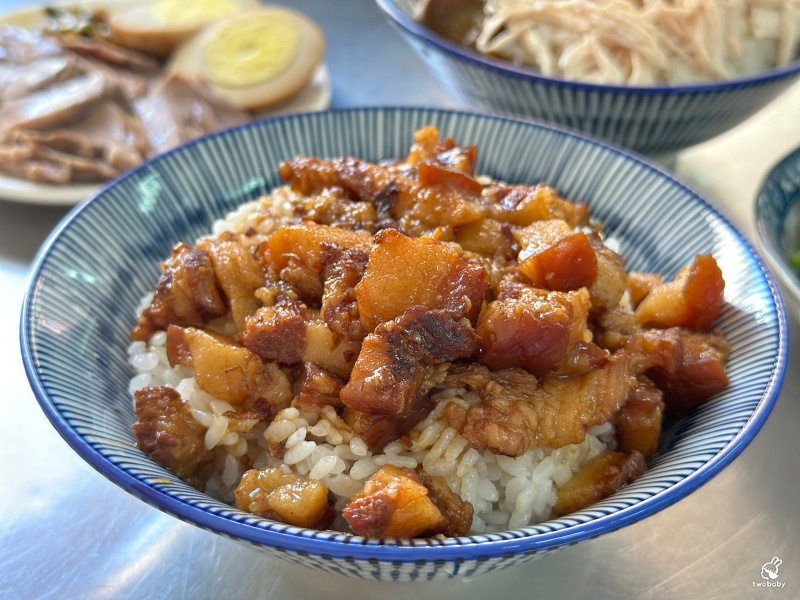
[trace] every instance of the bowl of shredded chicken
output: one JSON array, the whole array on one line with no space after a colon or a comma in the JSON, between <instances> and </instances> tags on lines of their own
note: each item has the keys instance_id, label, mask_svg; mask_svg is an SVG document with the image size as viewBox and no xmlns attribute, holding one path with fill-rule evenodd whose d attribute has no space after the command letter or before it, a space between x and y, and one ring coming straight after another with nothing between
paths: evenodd
<instances>
[{"instance_id":1,"label":"bowl of shredded chicken","mask_svg":"<svg viewBox=\"0 0 800 600\"><path fill-rule=\"evenodd\" d=\"M100 471L147 501L186 520L281 553L309 552L311 566L356 575L380 547L397 578L463 574L451 561L473 561L473 574L514 562L503 544L523 538L532 542L525 559L565 543L560 534L594 536L674 502L721 469L758 430L775 399L785 365L783 308L756 254L721 217L670 177L613 149L543 125L447 111L369 109L265 121L188 146L137 170L73 215L59 235L76 235L94 209L100 218L80 244L95 244L99 230L106 250L71 249L67 261L92 253L104 272L92 275L76 264L78 294L100 292L98 314L71 313L71 293L59 297L58 318L99 324L86 335L115 347L100 359L98 387L63 400L38 379L51 352L28 355L29 374L50 417L85 410L107 415L68 425L61 433ZM41 306L49 294L34 284L23 317L23 339L43 347L48 335L71 335L76 326L54 327ZM321 131L348 131L368 144L342 139L334 145L355 150L339 153L325 141L296 142ZM143 245L129 232L147 223L156 229ZM34 280L59 262L45 250ZM64 347L63 352L90 352L96 341L84 341ZM665 217L682 226L669 233L653 225ZM225 182L227 193L203 187L212 180ZM369 148L391 140L394 155ZM270 184L246 170L272 171ZM92 409L86 403L96 392L104 398ZM563 164L576 169L566 185ZM517 148L498 163L490 156ZM743 349L742 339L763 340ZM754 309L754 292L766 308ZM96 447L117 438L107 452ZM551 170L553 185L539 176ZM746 315L760 309L760 322ZM370 576L389 577L380 567Z\"/></svg>"}]
</instances>

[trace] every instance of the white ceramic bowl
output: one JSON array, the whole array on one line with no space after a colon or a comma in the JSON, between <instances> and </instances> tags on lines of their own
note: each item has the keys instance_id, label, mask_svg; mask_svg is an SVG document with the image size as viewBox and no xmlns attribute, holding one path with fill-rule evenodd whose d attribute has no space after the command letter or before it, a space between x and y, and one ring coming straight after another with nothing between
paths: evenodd
<instances>
[{"instance_id":1,"label":"white ceramic bowl","mask_svg":"<svg viewBox=\"0 0 800 600\"><path fill-rule=\"evenodd\" d=\"M767 268L743 237L711 206L666 173L623 152L563 130L540 124L468 113L420 109L373 108L309 114L258 122L197 141L145 164L107 186L91 200L73 211L46 242L35 264L21 319L21 338L24 363L35 395L55 428L81 457L117 485L162 511L294 563L334 573L385 580L433 579L478 574L528 561L546 553L627 526L675 503L716 475L738 455L763 425L779 393L787 361L786 323L781 302ZM158 264L178 240L191 241L210 230L213 221L243 202L257 197L279 184L278 162L299 155L327 157L354 155L371 161L406 155L415 130L428 123L465 145L478 145L477 171L508 182L548 182L568 198L585 202L618 242L631 270L660 271L670 278L697 253L714 253L726 280L725 306L716 324L734 346L728 365L730 386L712 400L664 427L660 450L643 476L603 501L571 515L514 531L449 539L369 540L356 536L293 527L245 513L196 491L139 450L130 429L135 417L127 383L132 375L126 353L139 299L153 287L160 273Z\"/></svg>"}]
</instances>

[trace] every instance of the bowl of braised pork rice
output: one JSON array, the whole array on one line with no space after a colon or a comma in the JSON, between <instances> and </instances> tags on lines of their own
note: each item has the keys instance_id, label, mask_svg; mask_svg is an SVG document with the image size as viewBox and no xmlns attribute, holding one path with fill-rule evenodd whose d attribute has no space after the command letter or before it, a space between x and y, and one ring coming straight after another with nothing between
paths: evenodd
<instances>
[{"instance_id":1,"label":"bowl of braised pork rice","mask_svg":"<svg viewBox=\"0 0 800 600\"><path fill-rule=\"evenodd\" d=\"M784 305L757 251L714 208L667 173L624 152L558 127L495 116L431 109L369 108L290 116L252 123L189 143L120 177L70 214L46 242L35 264L21 319L22 354L31 385L45 414L71 447L106 478L159 510L288 561L328 572L379 580L424 580L481 574L526 561L634 523L679 501L726 467L757 434L778 396L788 359Z\"/></svg>"}]
</instances>

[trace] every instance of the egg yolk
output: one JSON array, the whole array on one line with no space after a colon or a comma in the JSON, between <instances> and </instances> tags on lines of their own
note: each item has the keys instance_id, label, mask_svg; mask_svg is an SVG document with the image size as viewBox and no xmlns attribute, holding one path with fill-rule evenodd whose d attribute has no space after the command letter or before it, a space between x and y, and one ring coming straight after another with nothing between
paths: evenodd
<instances>
[{"instance_id":1,"label":"egg yolk","mask_svg":"<svg viewBox=\"0 0 800 600\"><path fill-rule=\"evenodd\" d=\"M282 15L249 15L247 19L238 19L222 27L206 44L204 50L204 61L207 76L218 86L227 87L247 87L268 81L278 76L290 66L296 56L300 42L300 30L290 18Z\"/></svg>"}]
</instances>

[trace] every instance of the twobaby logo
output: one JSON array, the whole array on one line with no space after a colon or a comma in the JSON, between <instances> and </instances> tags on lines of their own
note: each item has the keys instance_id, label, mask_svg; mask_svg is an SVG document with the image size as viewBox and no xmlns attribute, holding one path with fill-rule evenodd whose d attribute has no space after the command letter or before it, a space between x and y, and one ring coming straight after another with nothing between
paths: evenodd
<instances>
[{"instance_id":1,"label":"twobaby logo","mask_svg":"<svg viewBox=\"0 0 800 600\"><path fill-rule=\"evenodd\" d=\"M757 582L753 581L753 587L761 587L782 588L785 586L785 582L777 581L779 574L779 568L782 563L782 560L776 556L769 562L763 565L760 573L761 578L766 581Z\"/></svg>"}]
</instances>

